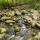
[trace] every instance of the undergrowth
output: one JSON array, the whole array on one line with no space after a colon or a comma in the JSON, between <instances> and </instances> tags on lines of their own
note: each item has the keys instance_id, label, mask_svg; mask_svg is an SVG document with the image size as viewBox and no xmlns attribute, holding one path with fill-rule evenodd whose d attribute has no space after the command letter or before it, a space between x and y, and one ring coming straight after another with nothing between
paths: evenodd
<instances>
[{"instance_id":1,"label":"undergrowth","mask_svg":"<svg viewBox=\"0 0 40 40\"><path fill-rule=\"evenodd\" d=\"M40 0L0 0L0 9L7 7L18 5L23 4L30 4L31 5L33 9L40 9Z\"/></svg>"}]
</instances>

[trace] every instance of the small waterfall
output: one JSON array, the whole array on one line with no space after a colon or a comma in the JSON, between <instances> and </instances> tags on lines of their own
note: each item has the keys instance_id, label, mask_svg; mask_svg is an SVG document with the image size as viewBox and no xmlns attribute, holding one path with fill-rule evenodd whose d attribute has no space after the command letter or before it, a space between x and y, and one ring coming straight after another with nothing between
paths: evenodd
<instances>
[{"instance_id":1,"label":"small waterfall","mask_svg":"<svg viewBox=\"0 0 40 40\"><path fill-rule=\"evenodd\" d=\"M27 30L25 25L24 22L23 18L22 18L18 21L19 23L20 28L20 32L19 36L20 34L20 39L18 40L23 40L24 39L24 35L25 35Z\"/></svg>"},{"instance_id":2,"label":"small waterfall","mask_svg":"<svg viewBox=\"0 0 40 40\"><path fill-rule=\"evenodd\" d=\"M19 35L17 37L15 34L10 36L9 39L9 40L13 38L16 40L24 40L24 38L26 34L26 32L30 29L27 29L24 23L24 22L23 18L20 18L18 22L20 30ZM29 32L28 32L29 34L31 33Z\"/></svg>"}]
</instances>

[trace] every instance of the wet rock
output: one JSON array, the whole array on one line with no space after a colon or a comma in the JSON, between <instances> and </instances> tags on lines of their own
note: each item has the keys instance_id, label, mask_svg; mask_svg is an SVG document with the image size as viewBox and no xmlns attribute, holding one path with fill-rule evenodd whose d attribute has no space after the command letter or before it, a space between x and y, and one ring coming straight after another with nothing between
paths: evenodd
<instances>
[{"instance_id":1,"label":"wet rock","mask_svg":"<svg viewBox=\"0 0 40 40\"><path fill-rule=\"evenodd\" d=\"M24 22L24 20L22 19L19 20L20 30L20 34L18 34L22 37L24 37L24 35L25 35L27 30L28 30L25 25Z\"/></svg>"},{"instance_id":2,"label":"wet rock","mask_svg":"<svg viewBox=\"0 0 40 40\"><path fill-rule=\"evenodd\" d=\"M15 35L13 35L6 40L15 40Z\"/></svg>"},{"instance_id":3,"label":"wet rock","mask_svg":"<svg viewBox=\"0 0 40 40\"><path fill-rule=\"evenodd\" d=\"M25 37L21 37L19 36L14 39L16 40L25 40L23 38Z\"/></svg>"}]
</instances>

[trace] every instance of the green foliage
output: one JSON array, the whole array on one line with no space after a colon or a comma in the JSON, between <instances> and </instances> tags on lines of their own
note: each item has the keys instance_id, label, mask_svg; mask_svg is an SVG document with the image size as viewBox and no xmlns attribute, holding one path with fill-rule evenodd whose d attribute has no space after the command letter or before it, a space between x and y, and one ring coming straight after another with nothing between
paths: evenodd
<instances>
[{"instance_id":1,"label":"green foliage","mask_svg":"<svg viewBox=\"0 0 40 40\"><path fill-rule=\"evenodd\" d=\"M32 0L27 0L24 2L28 4L32 3Z\"/></svg>"},{"instance_id":2,"label":"green foliage","mask_svg":"<svg viewBox=\"0 0 40 40\"><path fill-rule=\"evenodd\" d=\"M0 0L0 6L2 6L6 7L10 5L12 5L12 0Z\"/></svg>"},{"instance_id":3,"label":"green foliage","mask_svg":"<svg viewBox=\"0 0 40 40\"><path fill-rule=\"evenodd\" d=\"M35 9L40 9L40 3L36 3L32 4L32 7Z\"/></svg>"},{"instance_id":4,"label":"green foliage","mask_svg":"<svg viewBox=\"0 0 40 40\"><path fill-rule=\"evenodd\" d=\"M21 4L28 4L33 5L31 6L35 9L40 9L40 0L0 0L0 7L3 7L1 8L11 6L16 4L20 5Z\"/></svg>"}]
</instances>

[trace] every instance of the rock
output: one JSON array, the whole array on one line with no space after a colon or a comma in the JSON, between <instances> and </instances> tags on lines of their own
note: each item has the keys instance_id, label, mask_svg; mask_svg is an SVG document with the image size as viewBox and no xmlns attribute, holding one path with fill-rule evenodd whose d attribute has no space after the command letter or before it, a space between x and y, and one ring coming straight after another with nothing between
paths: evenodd
<instances>
[{"instance_id":1,"label":"rock","mask_svg":"<svg viewBox=\"0 0 40 40\"><path fill-rule=\"evenodd\" d=\"M1 38L5 35L6 29L4 28L0 28L0 38Z\"/></svg>"},{"instance_id":2,"label":"rock","mask_svg":"<svg viewBox=\"0 0 40 40\"><path fill-rule=\"evenodd\" d=\"M40 22L39 20L36 24L40 29Z\"/></svg>"},{"instance_id":3,"label":"rock","mask_svg":"<svg viewBox=\"0 0 40 40\"><path fill-rule=\"evenodd\" d=\"M10 16L14 16L15 15L15 11L11 11L9 14Z\"/></svg>"},{"instance_id":4,"label":"rock","mask_svg":"<svg viewBox=\"0 0 40 40\"><path fill-rule=\"evenodd\" d=\"M20 40L20 36L16 36L12 35L9 39L10 40Z\"/></svg>"},{"instance_id":5,"label":"rock","mask_svg":"<svg viewBox=\"0 0 40 40\"><path fill-rule=\"evenodd\" d=\"M32 25L32 27L34 27L37 21L32 19L31 17L27 16L23 17L25 18L25 22L26 21Z\"/></svg>"},{"instance_id":6,"label":"rock","mask_svg":"<svg viewBox=\"0 0 40 40\"><path fill-rule=\"evenodd\" d=\"M5 9L2 11L6 13L6 10Z\"/></svg>"},{"instance_id":7,"label":"rock","mask_svg":"<svg viewBox=\"0 0 40 40\"><path fill-rule=\"evenodd\" d=\"M32 27L36 27L35 26L37 22L36 20L33 20L31 21Z\"/></svg>"},{"instance_id":8,"label":"rock","mask_svg":"<svg viewBox=\"0 0 40 40\"><path fill-rule=\"evenodd\" d=\"M40 32L38 32L38 36L37 34L34 38L36 38L40 39Z\"/></svg>"},{"instance_id":9,"label":"rock","mask_svg":"<svg viewBox=\"0 0 40 40\"><path fill-rule=\"evenodd\" d=\"M4 28L0 28L0 33L2 33L6 32L6 29Z\"/></svg>"},{"instance_id":10,"label":"rock","mask_svg":"<svg viewBox=\"0 0 40 40\"><path fill-rule=\"evenodd\" d=\"M32 22L32 18L28 16L24 16L24 17L28 22L28 23Z\"/></svg>"},{"instance_id":11,"label":"rock","mask_svg":"<svg viewBox=\"0 0 40 40\"><path fill-rule=\"evenodd\" d=\"M16 35L15 40L24 40L24 37L17 36Z\"/></svg>"},{"instance_id":12,"label":"rock","mask_svg":"<svg viewBox=\"0 0 40 40\"><path fill-rule=\"evenodd\" d=\"M6 34L2 33L4 34L0 34L0 39L4 37L3 36Z\"/></svg>"},{"instance_id":13,"label":"rock","mask_svg":"<svg viewBox=\"0 0 40 40\"><path fill-rule=\"evenodd\" d=\"M19 23L20 27L20 34L19 34L22 38L26 33L27 29L24 23L24 20L22 19L20 19L18 23Z\"/></svg>"},{"instance_id":14,"label":"rock","mask_svg":"<svg viewBox=\"0 0 40 40\"><path fill-rule=\"evenodd\" d=\"M20 40L20 36L18 36L14 38L16 39L14 40Z\"/></svg>"},{"instance_id":15,"label":"rock","mask_svg":"<svg viewBox=\"0 0 40 40\"><path fill-rule=\"evenodd\" d=\"M36 36L38 34L38 30L34 29L32 29L32 36Z\"/></svg>"},{"instance_id":16,"label":"rock","mask_svg":"<svg viewBox=\"0 0 40 40\"><path fill-rule=\"evenodd\" d=\"M3 20L11 19L11 17L8 17L4 16L0 19Z\"/></svg>"},{"instance_id":17,"label":"rock","mask_svg":"<svg viewBox=\"0 0 40 40\"><path fill-rule=\"evenodd\" d=\"M13 35L9 37L8 40L14 40L16 38L14 36L16 35Z\"/></svg>"},{"instance_id":18,"label":"rock","mask_svg":"<svg viewBox=\"0 0 40 40\"><path fill-rule=\"evenodd\" d=\"M25 10L22 10L21 12L22 14L26 14L29 13Z\"/></svg>"},{"instance_id":19,"label":"rock","mask_svg":"<svg viewBox=\"0 0 40 40\"><path fill-rule=\"evenodd\" d=\"M32 10L29 9L26 11L30 12Z\"/></svg>"},{"instance_id":20,"label":"rock","mask_svg":"<svg viewBox=\"0 0 40 40\"><path fill-rule=\"evenodd\" d=\"M11 25L13 25L13 23L8 23Z\"/></svg>"},{"instance_id":21,"label":"rock","mask_svg":"<svg viewBox=\"0 0 40 40\"><path fill-rule=\"evenodd\" d=\"M32 10L29 12L33 13L34 11L34 9L30 9Z\"/></svg>"},{"instance_id":22,"label":"rock","mask_svg":"<svg viewBox=\"0 0 40 40\"><path fill-rule=\"evenodd\" d=\"M9 23L14 23L16 21L11 20L7 20L4 22Z\"/></svg>"},{"instance_id":23,"label":"rock","mask_svg":"<svg viewBox=\"0 0 40 40\"><path fill-rule=\"evenodd\" d=\"M33 19L37 20L39 16L39 14L37 10L34 10L33 14L31 15L33 15Z\"/></svg>"},{"instance_id":24,"label":"rock","mask_svg":"<svg viewBox=\"0 0 40 40\"><path fill-rule=\"evenodd\" d=\"M16 21L17 19L17 17L15 16L11 18L12 20Z\"/></svg>"},{"instance_id":25,"label":"rock","mask_svg":"<svg viewBox=\"0 0 40 40\"><path fill-rule=\"evenodd\" d=\"M15 14L20 15L21 15L21 12L17 9L15 9Z\"/></svg>"},{"instance_id":26,"label":"rock","mask_svg":"<svg viewBox=\"0 0 40 40\"><path fill-rule=\"evenodd\" d=\"M20 31L19 27L17 26L16 25L14 30L16 33Z\"/></svg>"}]
</instances>

